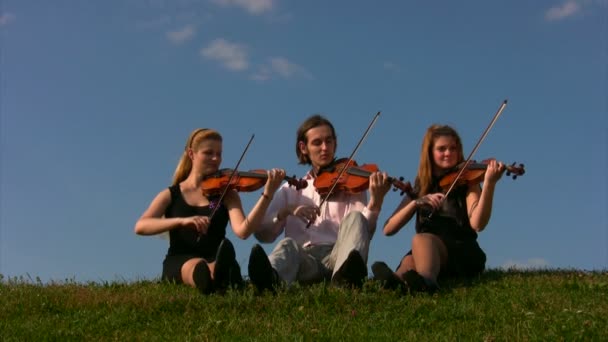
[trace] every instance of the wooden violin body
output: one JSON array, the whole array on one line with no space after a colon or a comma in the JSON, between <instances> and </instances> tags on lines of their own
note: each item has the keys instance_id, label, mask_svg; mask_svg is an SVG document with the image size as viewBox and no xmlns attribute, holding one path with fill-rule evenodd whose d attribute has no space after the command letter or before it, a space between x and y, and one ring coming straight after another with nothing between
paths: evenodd
<instances>
[{"instance_id":1,"label":"wooden violin body","mask_svg":"<svg viewBox=\"0 0 608 342\"><path fill-rule=\"evenodd\" d=\"M343 192L351 194L367 190L369 187L369 178L372 173L379 171L377 164L367 164L359 165L353 160L349 161L345 158L337 160L329 166L320 170L314 181L315 190L322 196L326 196L331 190L338 192ZM394 191L401 190L401 196L405 193L411 194L412 188L409 182L403 182L403 178L397 179L390 177L389 180L392 183Z\"/></svg>"},{"instance_id":2,"label":"wooden violin body","mask_svg":"<svg viewBox=\"0 0 608 342\"><path fill-rule=\"evenodd\" d=\"M249 192L258 190L264 186L268 178L267 171L259 169L247 171L238 171L232 177L233 171L232 169L222 169L212 175L206 176L202 183L201 187L202 191L205 196L218 195L222 193L226 187L241 192ZM307 187L308 184L306 180L296 179L295 176L291 177L285 176L284 178L289 184L297 189L301 189Z\"/></svg>"},{"instance_id":3,"label":"wooden violin body","mask_svg":"<svg viewBox=\"0 0 608 342\"><path fill-rule=\"evenodd\" d=\"M448 190L452 184L456 180L455 186L467 184L470 185L481 183L484 179L488 164L492 159L487 159L479 163L473 160L468 163L465 170L460 173L464 163L458 165L441 178L440 185L443 190ZM515 179L525 173L524 165L522 164L517 165L515 162L510 165L506 165L506 172L507 176L511 176ZM456 178L460 174L460 178L456 179Z\"/></svg>"}]
</instances>

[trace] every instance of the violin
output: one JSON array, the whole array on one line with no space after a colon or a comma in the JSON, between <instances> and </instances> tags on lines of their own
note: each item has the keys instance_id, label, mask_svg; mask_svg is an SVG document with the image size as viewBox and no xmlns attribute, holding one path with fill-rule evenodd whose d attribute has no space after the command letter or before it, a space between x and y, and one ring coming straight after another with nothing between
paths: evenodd
<instances>
[{"instance_id":1,"label":"violin","mask_svg":"<svg viewBox=\"0 0 608 342\"><path fill-rule=\"evenodd\" d=\"M473 160L468 163L465 169L457 180L454 186L465 185L472 185L481 183L484 179L488 164L492 159L487 159L479 163ZM439 184L444 191L448 190L460 172L465 162L462 162L442 177ZM506 165L506 175L516 179L518 176L522 176L525 172L524 165L520 164L516 166L515 162L510 165Z\"/></svg>"},{"instance_id":2,"label":"violin","mask_svg":"<svg viewBox=\"0 0 608 342\"><path fill-rule=\"evenodd\" d=\"M371 174L380 170L376 164L364 164L359 166L353 159L349 163L347 158L343 158L335 161L330 165L319 170L313 184L317 192L322 196L327 195L335 185L334 191L343 192L351 194L367 190L369 187L369 178ZM411 195L413 190L410 182L403 182L403 176L398 179L389 176L389 180L393 186L393 191L401 190L401 195L406 194ZM341 173L342 175L338 180Z\"/></svg>"},{"instance_id":3,"label":"violin","mask_svg":"<svg viewBox=\"0 0 608 342\"><path fill-rule=\"evenodd\" d=\"M207 176L203 179L201 187L202 191L205 196L219 195L222 194L226 187L241 192L250 192L258 190L264 186L268 177L266 170L238 171L232 177L233 170L231 169L222 169L217 172ZM294 177L285 176L284 178L290 186L294 186L297 190L305 188L308 186L308 181L301 179L297 179L294 174Z\"/></svg>"}]
</instances>

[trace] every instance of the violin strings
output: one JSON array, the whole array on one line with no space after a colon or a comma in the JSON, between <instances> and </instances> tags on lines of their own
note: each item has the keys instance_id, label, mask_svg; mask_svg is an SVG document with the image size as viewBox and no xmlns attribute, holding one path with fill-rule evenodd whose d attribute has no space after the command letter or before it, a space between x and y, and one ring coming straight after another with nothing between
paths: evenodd
<instances>
[{"instance_id":1,"label":"violin strings","mask_svg":"<svg viewBox=\"0 0 608 342\"><path fill-rule=\"evenodd\" d=\"M242 160L248 149L254 138L254 134L253 133L249 141L241 155L236 165L231 174L227 184L222 193L218 201L218 205L214 207L209 219L211 221L220 205L229 188L232 181L234 177L237 173L237 170Z\"/></svg>"},{"instance_id":2,"label":"violin strings","mask_svg":"<svg viewBox=\"0 0 608 342\"><path fill-rule=\"evenodd\" d=\"M345 167L344 166L334 181L330 189L326 195L322 199L319 205L319 209L325 203L330 196L334 190L339 180L340 180L344 173L348 168L348 166L352 161L355 154L358 150L360 146L363 141L368 135L370 130L373 126L377 120L381 112L379 111L374 117L361 138L352 152L347 161ZM308 227L313 223L310 220L307 226Z\"/></svg>"}]
</instances>

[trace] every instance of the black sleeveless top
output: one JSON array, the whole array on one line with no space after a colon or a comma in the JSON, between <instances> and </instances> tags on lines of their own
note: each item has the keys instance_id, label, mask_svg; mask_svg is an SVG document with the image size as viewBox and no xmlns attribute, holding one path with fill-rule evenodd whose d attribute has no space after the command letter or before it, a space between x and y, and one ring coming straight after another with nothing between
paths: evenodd
<instances>
[{"instance_id":1,"label":"black sleeveless top","mask_svg":"<svg viewBox=\"0 0 608 342\"><path fill-rule=\"evenodd\" d=\"M454 188L449 195L444 201L441 208L434 212L429 219L432 209L430 206L424 205L418 209L416 217L416 233L430 233L444 237L452 240L461 241L477 240L477 234L472 228L469 220L466 202L466 197L468 189L468 185L463 185ZM438 179L434 179L431 188L430 193L441 192Z\"/></svg>"},{"instance_id":2,"label":"black sleeveless top","mask_svg":"<svg viewBox=\"0 0 608 342\"><path fill-rule=\"evenodd\" d=\"M224 205L220 205L211 221L207 234L200 236L200 240L197 242L198 233L193 227L181 227L170 230L170 244L167 255L194 255L210 261L214 260L220 243L225 238L226 232L226 228L229 218L227 209ZM169 187L171 195L171 202L164 213L166 218L200 216L210 216L220 196L209 198L211 205L203 206L192 206L186 203L180 190L179 184Z\"/></svg>"}]
</instances>

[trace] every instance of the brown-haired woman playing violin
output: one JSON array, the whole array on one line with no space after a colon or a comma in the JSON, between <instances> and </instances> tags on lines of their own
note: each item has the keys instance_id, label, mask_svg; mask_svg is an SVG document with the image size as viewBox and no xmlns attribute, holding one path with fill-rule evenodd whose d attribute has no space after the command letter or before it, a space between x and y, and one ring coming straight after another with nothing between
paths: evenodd
<instances>
[{"instance_id":1,"label":"brown-haired woman playing violin","mask_svg":"<svg viewBox=\"0 0 608 342\"><path fill-rule=\"evenodd\" d=\"M242 282L240 268L237 262L234 249L229 240L225 238L228 220L236 236L244 240L252 234L255 227L259 224L269 204L269 199L280 185L285 175L284 170L274 169L268 173L263 194L246 218L239 195L236 190L227 190L222 201L218 204L220 196L206 196L200 188L205 177L218 172L222 159L222 137L217 131L210 129L196 129L190 135L174 175L172 186L160 192L154 199L135 225L135 233L141 235L153 235L169 232L170 245L163 263L162 279L189 285L198 289L201 293L205 294L215 291L222 291L231 286L240 286Z\"/></svg>"},{"instance_id":2,"label":"brown-haired woman playing violin","mask_svg":"<svg viewBox=\"0 0 608 342\"><path fill-rule=\"evenodd\" d=\"M505 165L494 160L488 161L483 180L483 189L478 183L467 183L456 185L446 198L440 184L443 176L464 161L463 149L460 137L452 127L440 125L431 125L423 138L419 168L414 188L415 198L405 197L395 211L385 223L384 233L389 236L397 233L416 213L416 233L413 237L411 250L403 257L395 273L383 262L376 262L372 267L375 278L383 281L386 287L391 288L409 289L410 293L422 291L431 293L438 289L437 277L442 276L461 276L470 277L480 273L485 269L486 255L477 243L477 234L485 228L490 218L495 186L505 170Z\"/></svg>"}]
</instances>

